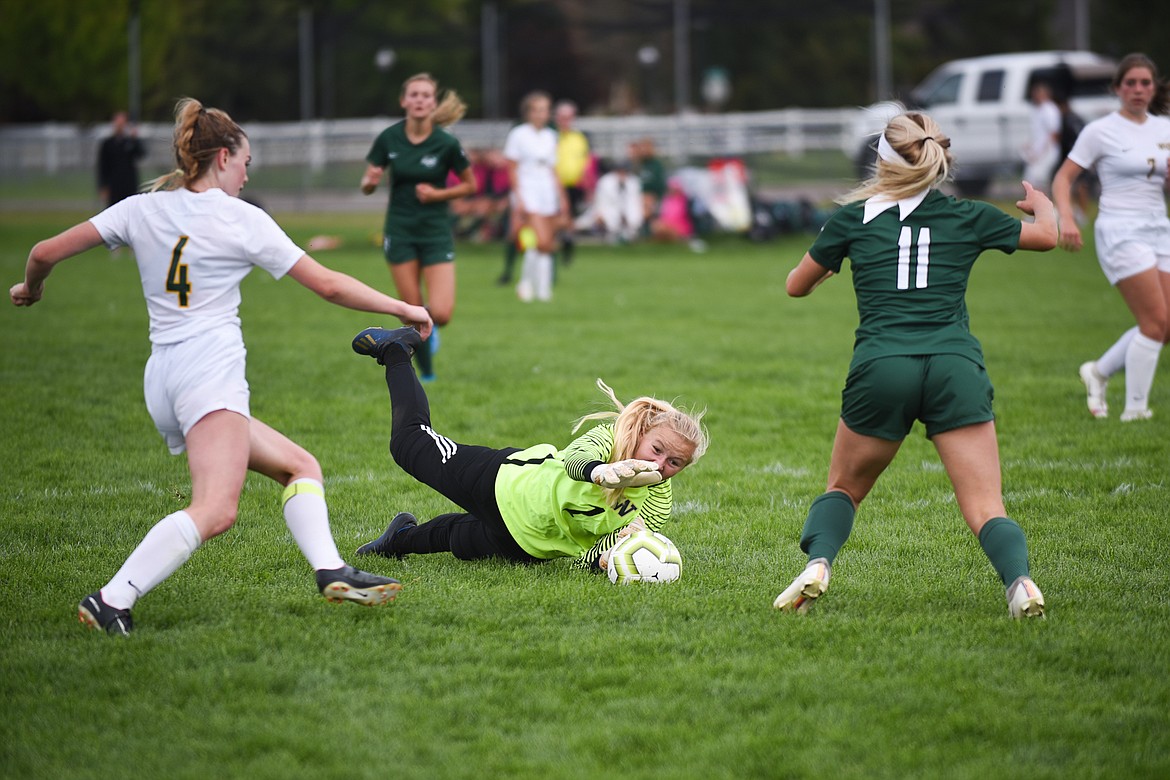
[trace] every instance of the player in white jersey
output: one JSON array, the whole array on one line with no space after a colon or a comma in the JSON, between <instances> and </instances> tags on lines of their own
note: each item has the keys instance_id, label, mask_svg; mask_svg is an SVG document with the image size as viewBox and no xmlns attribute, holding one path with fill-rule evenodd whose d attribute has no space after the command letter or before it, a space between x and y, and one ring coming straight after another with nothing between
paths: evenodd
<instances>
[{"instance_id":1,"label":"player in white jersey","mask_svg":"<svg viewBox=\"0 0 1170 780\"><path fill-rule=\"evenodd\" d=\"M246 135L227 114L188 98L177 103L174 138L178 169L157 181L154 191L128 198L90 219L36 245L30 252L24 279L9 290L16 306L30 306L42 298L44 281L57 263L100 245L134 249L149 313L152 349L144 380L148 409L172 454L187 451L193 491L190 504L157 522L107 585L83 599L77 612L83 624L121 636L132 629L130 610L138 599L175 571L204 542L233 526L247 469L268 476L284 486L283 513L294 539L316 573L318 588L327 599L372 605L390 602L401 588L398 581L353 569L341 559L331 534L320 466L309 452L250 415L244 347L238 314L240 281L257 265L277 278L287 275L329 301L353 309L395 316L427 337L433 324L425 309L393 299L346 275L325 268L297 247L265 212L237 198L246 181L251 149Z\"/></svg>"},{"instance_id":2,"label":"player in white jersey","mask_svg":"<svg viewBox=\"0 0 1170 780\"><path fill-rule=\"evenodd\" d=\"M1052 96L1052 90L1048 83L1043 81L1035 81L1030 88L1030 140L1023 154L1026 163L1023 178L1035 187L1046 192L1050 190L1052 170L1059 160L1060 146L1061 113Z\"/></svg>"},{"instance_id":3,"label":"player in white jersey","mask_svg":"<svg viewBox=\"0 0 1170 780\"><path fill-rule=\"evenodd\" d=\"M1094 166L1101 184L1100 209L1094 228L1098 258L1107 279L1117 288L1137 322L1098 359L1081 364L1080 376L1087 389L1087 405L1093 417L1104 418L1108 413L1106 394L1108 378L1124 368L1126 379L1126 403L1120 419L1125 422L1150 418L1149 397L1162 345L1170 339L1170 221L1167 217L1165 191L1170 185L1170 117L1170 84L1159 81L1156 65L1146 55L1134 53L1122 58L1112 83L1122 103L1119 110L1086 125L1053 181L1053 194L1060 218L1061 246L1077 251L1084 243L1072 208L1071 185L1084 170Z\"/></svg>"},{"instance_id":4,"label":"player in white jersey","mask_svg":"<svg viewBox=\"0 0 1170 780\"><path fill-rule=\"evenodd\" d=\"M549 95L538 91L525 96L521 104L521 114L526 121L510 130L505 143L504 153L508 165L512 195L512 207L518 228L531 227L536 236L535 246L525 247L521 276L516 290L522 301L551 300L553 269L552 254L558 229L569 217L568 199L555 171L558 139L557 132L548 126L551 102Z\"/></svg>"}]
</instances>

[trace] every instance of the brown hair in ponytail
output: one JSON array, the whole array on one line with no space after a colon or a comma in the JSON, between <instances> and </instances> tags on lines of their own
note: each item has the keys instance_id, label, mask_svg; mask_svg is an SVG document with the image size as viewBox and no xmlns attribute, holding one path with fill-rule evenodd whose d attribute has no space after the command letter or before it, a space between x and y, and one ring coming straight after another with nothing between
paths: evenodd
<instances>
[{"instance_id":1,"label":"brown hair in ponytail","mask_svg":"<svg viewBox=\"0 0 1170 780\"><path fill-rule=\"evenodd\" d=\"M225 148L235 155L246 135L224 110L205 108L197 99L187 97L180 100L175 107L174 147L177 166L175 170L161 176L148 184L149 191L176 189L189 186L207 172L219 150Z\"/></svg>"}]
</instances>

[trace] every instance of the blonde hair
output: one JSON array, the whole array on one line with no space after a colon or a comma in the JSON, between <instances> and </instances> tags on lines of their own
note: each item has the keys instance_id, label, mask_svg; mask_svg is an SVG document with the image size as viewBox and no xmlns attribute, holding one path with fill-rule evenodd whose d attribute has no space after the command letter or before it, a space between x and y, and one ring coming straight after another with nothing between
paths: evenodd
<instances>
[{"instance_id":1,"label":"blonde hair","mask_svg":"<svg viewBox=\"0 0 1170 780\"><path fill-rule=\"evenodd\" d=\"M459 121L464 115L467 109L466 105L454 90L443 90L442 98L438 102L430 118L434 125L445 128ZM409 77L403 82L399 98L405 97L408 86L412 83L418 81L425 81L431 84L437 97L439 93L439 82L427 72L420 72Z\"/></svg>"},{"instance_id":2,"label":"blonde hair","mask_svg":"<svg viewBox=\"0 0 1170 780\"><path fill-rule=\"evenodd\" d=\"M587 422L593 420L613 421L614 430L614 446L609 463L632 458L644 435L651 430L665 426L695 447L687 465L697 461L707 450L709 443L708 433L701 423L705 410L691 412L679 409L668 402L645 396L637 398L627 404L620 403L613 390L599 377L595 384L615 406L616 410L593 413L583 416L577 420L572 430L574 434ZM621 497L625 489L605 489L607 502L612 504Z\"/></svg>"},{"instance_id":3,"label":"blonde hair","mask_svg":"<svg viewBox=\"0 0 1170 780\"><path fill-rule=\"evenodd\" d=\"M951 143L933 119L924 113L912 112L899 115L891 119L884 131L885 141L903 159L890 161L879 158L872 176L853 190L837 199L837 203L844 205L881 195L894 200L914 195L927 188L937 186L951 177L954 161L949 149Z\"/></svg>"},{"instance_id":4,"label":"blonde hair","mask_svg":"<svg viewBox=\"0 0 1170 780\"><path fill-rule=\"evenodd\" d=\"M231 154L235 154L246 137L244 131L222 110L204 107L200 101L190 97L182 99L176 104L173 143L177 165L175 169L147 183L146 187L149 191L172 190L189 186L207 172L220 149L228 149Z\"/></svg>"}]
</instances>

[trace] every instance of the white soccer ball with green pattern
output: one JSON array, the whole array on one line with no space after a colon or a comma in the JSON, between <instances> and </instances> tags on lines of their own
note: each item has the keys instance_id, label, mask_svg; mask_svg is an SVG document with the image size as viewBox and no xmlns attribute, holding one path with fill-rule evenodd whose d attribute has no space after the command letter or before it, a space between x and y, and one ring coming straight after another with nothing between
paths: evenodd
<instances>
[{"instance_id":1,"label":"white soccer ball with green pattern","mask_svg":"<svg viewBox=\"0 0 1170 780\"><path fill-rule=\"evenodd\" d=\"M607 568L609 579L616 584L626 584L638 582L661 583L678 580L681 574L681 554L672 541L662 534L648 531L640 531L631 534L618 542L610 552Z\"/></svg>"}]
</instances>

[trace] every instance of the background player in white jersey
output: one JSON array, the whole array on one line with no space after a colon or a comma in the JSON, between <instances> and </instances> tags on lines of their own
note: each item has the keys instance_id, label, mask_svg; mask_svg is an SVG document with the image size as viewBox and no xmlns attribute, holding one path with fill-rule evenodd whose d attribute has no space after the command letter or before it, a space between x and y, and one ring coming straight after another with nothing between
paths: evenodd
<instances>
[{"instance_id":1,"label":"background player in white jersey","mask_svg":"<svg viewBox=\"0 0 1170 780\"><path fill-rule=\"evenodd\" d=\"M1061 118L1060 109L1054 101L1051 88L1047 82L1037 81L1030 86L1029 99L1031 104L1030 115L1030 139L1023 154L1026 163L1023 178L1035 187L1046 192L1050 191L1052 172L1059 161Z\"/></svg>"},{"instance_id":2,"label":"background player in white jersey","mask_svg":"<svg viewBox=\"0 0 1170 780\"><path fill-rule=\"evenodd\" d=\"M536 246L525 248L521 276L516 290L522 301L551 300L553 275L553 253L558 229L569 217L568 199L555 172L558 140L557 132L548 126L551 102L548 94L537 91L528 94L521 102L521 115L525 121L510 130L505 143L504 152L509 168L514 216L518 228L531 227L536 234Z\"/></svg>"},{"instance_id":3,"label":"background player in white jersey","mask_svg":"<svg viewBox=\"0 0 1170 780\"><path fill-rule=\"evenodd\" d=\"M984 250L1052 249L1058 240L1055 207L1041 191L1024 182L1025 197L1015 205L1036 220L1025 223L984 202L956 200L934 189L951 175L950 141L931 118L918 112L894 116L879 139L875 176L839 200L844 206L829 219L815 242L786 280L786 290L792 297L804 297L841 268L848 256L859 316L853 356L844 389L825 493L811 503L799 544L808 557L806 568L773 602L779 610L803 612L827 589L833 560L851 532L856 510L895 456L916 420L922 422L950 478L961 514L1003 582L1011 617L1043 617L1045 603L1030 575L1027 546L1022 529L1006 515L992 401L993 393L979 342L969 331L965 294L971 269Z\"/></svg>"},{"instance_id":4,"label":"background player in white jersey","mask_svg":"<svg viewBox=\"0 0 1170 780\"><path fill-rule=\"evenodd\" d=\"M192 503L157 522L106 586L81 600L78 618L89 626L125 636L132 628L130 609L137 600L176 570L204 542L233 526L247 470L251 469L284 485L283 514L296 542L315 571L319 590L331 601L349 600L372 606L392 600L401 586L397 581L353 569L342 561L331 534L320 466L309 452L250 415L244 347L238 314L241 280L257 265L277 278L286 274L330 302L353 309L395 316L427 337L433 324L425 309L395 300L348 276L325 268L297 247L265 212L237 198L246 181L251 148L245 133L227 114L188 98L177 103L174 142L178 169L156 181L153 191L128 198L88 220L34 246L28 259L24 280L10 288L13 304L28 307L41 299L45 279L57 263L104 243L111 248L127 245L134 251L148 308L152 348L143 379L148 410L173 455L186 450L192 482Z\"/></svg>"},{"instance_id":5,"label":"background player in white jersey","mask_svg":"<svg viewBox=\"0 0 1170 780\"><path fill-rule=\"evenodd\" d=\"M1089 412L1096 417L1107 417L1107 379L1124 368L1126 379L1126 402L1121 421L1149 419L1149 396L1162 346L1170 337L1170 221L1167 217L1165 192L1170 183L1170 117L1170 84L1159 81L1156 65L1146 56L1137 52L1121 59L1112 84L1120 99L1120 109L1085 126L1053 181L1053 195L1060 217L1060 245L1073 251L1081 249L1083 242L1073 209L1071 186L1081 173L1092 166L1098 174L1101 192L1095 235L1098 259L1108 281L1117 288L1136 321L1099 359L1081 364L1080 375L1086 387Z\"/></svg>"}]
</instances>

